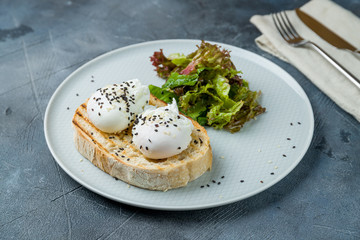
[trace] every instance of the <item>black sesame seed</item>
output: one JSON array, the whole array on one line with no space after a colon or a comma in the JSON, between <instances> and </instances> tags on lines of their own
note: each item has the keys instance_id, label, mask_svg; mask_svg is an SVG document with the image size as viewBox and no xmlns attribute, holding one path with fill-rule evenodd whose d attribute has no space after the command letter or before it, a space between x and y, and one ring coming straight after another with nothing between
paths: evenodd
<instances>
[{"instance_id":1,"label":"black sesame seed","mask_svg":"<svg viewBox=\"0 0 360 240\"><path fill-rule=\"evenodd\" d=\"M148 140L151 144L151 140L149 139Z\"/></svg>"},{"instance_id":2,"label":"black sesame seed","mask_svg":"<svg viewBox=\"0 0 360 240\"><path fill-rule=\"evenodd\" d=\"M196 140L194 140L194 143L197 144L199 142Z\"/></svg>"},{"instance_id":3,"label":"black sesame seed","mask_svg":"<svg viewBox=\"0 0 360 240\"><path fill-rule=\"evenodd\" d=\"M199 138L200 143L202 144L203 142L201 138Z\"/></svg>"},{"instance_id":4,"label":"black sesame seed","mask_svg":"<svg viewBox=\"0 0 360 240\"><path fill-rule=\"evenodd\" d=\"M293 126L293 123L290 123L291 126Z\"/></svg>"},{"instance_id":5,"label":"black sesame seed","mask_svg":"<svg viewBox=\"0 0 360 240\"><path fill-rule=\"evenodd\" d=\"M130 161L129 157L128 159L127 157L127 161Z\"/></svg>"},{"instance_id":6,"label":"black sesame seed","mask_svg":"<svg viewBox=\"0 0 360 240\"><path fill-rule=\"evenodd\" d=\"M125 156L123 155L120 157L125 158Z\"/></svg>"},{"instance_id":7,"label":"black sesame seed","mask_svg":"<svg viewBox=\"0 0 360 240\"><path fill-rule=\"evenodd\" d=\"M67 107L67 111L68 110L71 108Z\"/></svg>"},{"instance_id":8,"label":"black sesame seed","mask_svg":"<svg viewBox=\"0 0 360 240\"><path fill-rule=\"evenodd\" d=\"M295 146L291 147L294 149L297 147Z\"/></svg>"},{"instance_id":9,"label":"black sesame seed","mask_svg":"<svg viewBox=\"0 0 360 240\"><path fill-rule=\"evenodd\" d=\"M204 188L203 184L201 187L200 185L200 188Z\"/></svg>"},{"instance_id":10,"label":"black sesame seed","mask_svg":"<svg viewBox=\"0 0 360 240\"><path fill-rule=\"evenodd\" d=\"M219 185L222 183L220 182L216 183Z\"/></svg>"},{"instance_id":11,"label":"black sesame seed","mask_svg":"<svg viewBox=\"0 0 360 240\"><path fill-rule=\"evenodd\" d=\"M133 134L136 135L138 135L138 133Z\"/></svg>"},{"instance_id":12,"label":"black sesame seed","mask_svg":"<svg viewBox=\"0 0 360 240\"><path fill-rule=\"evenodd\" d=\"M225 176L220 177L223 179Z\"/></svg>"},{"instance_id":13,"label":"black sesame seed","mask_svg":"<svg viewBox=\"0 0 360 240\"><path fill-rule=\"evenodd\" d=\"M287 138L287 140L291 140L291 138Z\"/></svg>"},{"instance_id":14,"label":"black sesame seed","mask_svg":"<svg viewBox=\"0 0 360 240\"><path fill-rule=\"evenodd\" d=\"M301 125L301 122L298 122L299 125Z\"/></svg>"},{"instance_id":15,"label":"black sesame seed","mask_svg":"<svg viewBox=\"0 0 360 240\"><path fill-rule=\"evenodd\" d=\"M210 187L210 185L208 184L205 186Z\"/></svg>"},{"instance_id":16,"label":"black sesame seed","mask_svg":"<svg viewBox=\"0 0 360 240\"><path fill-rule=\"evenodd\" d=\"M199 132L202 130L198 129L196 130Z\"/></svg>"},{"instance_id":17,"label":"black sesame seed","mask_svg":"<svg viewBox=\"0 0 360 240\"><path fill-rule=\"evenodd\" d=\"M142 145L140 145L140 149L142 149Z\"/></svg>"},{"instance_id":18,"label":"black sesame seed","mask_svg":"<svg viewBox=\"0 0 360 240\"><path fill-rule=\"evenodd\" d=\"M169 125L166 125L166 127L169 127Z\"/></svg>"},{"instance_id":19,"label":"black sesame seed","mask_svg":"<svg viewBox=\"0 0 360 240\"><path fill-rule=\"evenodd\" d=\"M245 180L240 180L241 183L245 182L243 181Z\"/></svg>"},{"instance_id":20,"label":"black sesame seed","mask_svg":"<svg viewBox=\"0 0 360 240\"><path fill-rule=\"evenodd\" d=\"M148 147L146 145L146 150L148 150Z\"/></svg>"},{"instance_id":21,"label":"black sesame seed","mask_svg":"<svg viewBox=\"0 0 360 240\"><path fill-rule=\"evenodd\" d=\"M93 132L91 132L91 135L93 135Z\"/></svg>"},{"instance_id":22,"label":"black sesame seed","mask_svg":"<svg viewBox=\"0 0 360 240\"><path fill-rule=\"evenodd\" d=\"M286 157L288 157L284 154L281 156Z\"/></svg>"},{"instance_id":23,"label":"black sesame seed","mask_svg":"<svg viewBox=\"0 0 360 240\"><path fill-rule=\"evenodd\" d=\"M77 96L79 96L78 92L76 95Z\"/></svg>"},{"instance_id":24,"label":"black sesame seed","mask_svg":"<svg viewBox=\"0 0 360 240\"><path fill-rule=\"evenodd\" d=\"M214 180L211 181L214 183L216 183L216 181Z\"/></svg>"},{"instance_id":25,"label":"black sesame seed","mask_svg":"<svg viewBox=\"0 0 360 240\"><path fill-rule=\"evenodd\" d=\"M118 156L118 153L115 152L115 155Z\"/></svg>"},{"instance_id":26,"label":"black sesame seed","mask_svg":"<svg viewBox=\"0 0 360 240\"><path fill-rule=\"evenodd\" d=\"M274 172L269 173L272 175L274 175Z\"/></svg>"},{"instance_id":27,"label":"black sesame seed","mask_svg":"<svg viewBox=\"0 0 360 240\"><path fill-rule=\"evenodd\" d=\"M98 115L101 116L101 114L102 113L98 112Z\"/></svg>"},{"instance_id":28,"label":"black sesame seed","mask_svg":"<svg viewBox=\"0 0 360 240\"><path fill-rule=\"evenodd\" d=\"M180 115L179 116L178 114L177 119L180 119Z\"/></svg>"},{"instance_id":29,"label":"black sesame seed","mask_svg":"<svg viewBox=\"0 0 360 240\"><path fill-rule=\"evenodd\" d=\"M181 149L181 147L178 147L178 149Z\"/></svg>"},{"instance_id":30,"label":"black sesame seed","mask_svg":"<svg viewBox=\"0 0 360 240\"><path fill-rule=\"evenodd\" d=\"M176 127L178 126L176 124L172 124Z\"/></svg>"},{"instance_id":31,"label":"black sesame seed","mask_svg":"<svg viewBox=\"0 0 360 240\"><path fill-rule=\"evenodd\" d=\"M91 110L94 111L93 107Z\"/></svg>"},{"instance_id":32,"label":"black sesame seed","mask_svg":"<svg viewBox=\"0 0 360 240\"><path fill-rule=\"evenodd\" d=\"M155 132L158 132L157 128L156 130L155 128Z\"/></svg>"},{"instance_id":33,"label":"black sesame seed","mask_svg":"<svg viewBox=\"0 0 360 240\"><path fill-rule=\"evenodd\" d=\"M94 80L91 80L91 82L94 82Z\"/></svg>"},{"instance_id":34,"label":"black sesame seed","mask_svg":"<svg viewBox=\"0 0 360 240\"><path fill-rule=\"evenodd\" d=\"M263 183L263 181L260 181L260 183Z\"/></svg>"}]
</instances>

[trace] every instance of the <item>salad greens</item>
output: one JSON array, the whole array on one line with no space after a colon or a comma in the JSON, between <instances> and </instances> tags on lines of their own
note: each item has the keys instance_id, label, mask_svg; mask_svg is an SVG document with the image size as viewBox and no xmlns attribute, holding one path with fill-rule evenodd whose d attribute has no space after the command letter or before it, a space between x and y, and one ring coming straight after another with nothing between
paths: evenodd
<instances>
[{"instance_id":1,"label":"salad greens","mask_svg":"<svg viewBox=\"0 0 360 240\"><path fill-rule=\"evenodd\" d=\"M211 126L217 129L225 128L231 132L236 132L240 130L244 124L267 110L256 102L261 92L251 91L249 89L248 82L239 76L242 72L237 70L230 58L230 51L222 49L216 44L212 44L202 41L197 50L186 56L184 54L174 53L166 57L161 49L150 57L152 63L156 68L158 76L167 80L162 87L150 85L150 91L153 95L169 104L174 97L179 105L179 110L198 122L202 125L206 125Z\"/></svg>"}]
</instances>

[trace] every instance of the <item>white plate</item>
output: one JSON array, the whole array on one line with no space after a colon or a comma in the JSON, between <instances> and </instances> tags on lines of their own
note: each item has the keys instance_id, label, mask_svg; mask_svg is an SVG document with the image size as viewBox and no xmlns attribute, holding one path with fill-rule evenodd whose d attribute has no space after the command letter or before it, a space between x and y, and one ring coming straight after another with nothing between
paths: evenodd
<instances>
[{"instance_id":1,"label":"white plate","mask_svg":"<svg viewBox=\"0 0 360 240\"><path fill-rule=\"evenodd\" d=\"M100 170L79 154L73 145L73 133L71 122L75 109L99 87L135 78L140 79L143 84L151 84L160 86L165 82L157 77L149 58L153 52L163 48L165 55L178 52L187 54L195 50L199 40L162 40L133 45L118 49L98 57L81 67L69 76L58 88L52 97L46 110L44 126L46 140L50 150L59 165L75 180L90 190L110 199L123 203L146 208L166 210L188 210L208 208L227 204L247 198L263 191L279 181L292 171L301 160L309 146L313 135L314 121L311 105L304 91L292 77L275 64L251 52L229 45L218 43L226 49L231 50L231 57L238 70L243 71L243 77L250 82L250 90L262 90L262 96L259 102L268 110L256 120L246 124L240 132L233 134L223 130L217 131L207 127L213 151L213 168L198 179L190 183L186 187L165 192L144 190L116 180Z\"/></svg>"}]
</instances>

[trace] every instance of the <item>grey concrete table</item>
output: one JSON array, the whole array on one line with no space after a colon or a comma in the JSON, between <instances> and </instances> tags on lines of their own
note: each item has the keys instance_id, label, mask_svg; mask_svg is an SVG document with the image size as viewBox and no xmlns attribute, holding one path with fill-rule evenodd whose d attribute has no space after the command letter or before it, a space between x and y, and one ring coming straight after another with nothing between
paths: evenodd
<instances>
[{"instance_id":1,"label":"grey concrete table","mask_svg":"<svg viewBox=\"0 0 360 240\"><path fill-rule=\"evenodd\" d=\"M360 123L342 110L320 91L301 73L291 66L263 52L255 46L254 39L261 33L248 21L253 14L263 14L301 6L306 0L290 1L168 1L162 0L140 1L118 1L114 0L94 1L79 0L73 1L40 1L1 0L0 5L0 216L0 239L7 239L317 239L360 239ZM102 197L86 189L70 178L56 163L49 151L44 138L43 126L44 114L48 101L59 84L78 67L97 56L114 49L128 45L153 40L175 38L204 39L231 44L259 54L281 66L297 80L309 97L315 114L315 130L312 144L300 164L282 181L262 193L240 202L217 208L187 212L169 212L140 209L115 202ZM360 17L360 0L336 1Z\"/></svg>"}]
</instances>

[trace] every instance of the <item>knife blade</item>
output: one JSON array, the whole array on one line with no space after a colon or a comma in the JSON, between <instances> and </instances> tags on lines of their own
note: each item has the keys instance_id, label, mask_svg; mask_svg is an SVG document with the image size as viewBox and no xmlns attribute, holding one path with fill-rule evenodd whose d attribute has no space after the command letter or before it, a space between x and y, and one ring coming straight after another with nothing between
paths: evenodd
<instances>
[{"instance_id":1,"label":"knife blade","mask_svg":"<svg viewBox=\"0 0 360 240\"><path fill-rule=\"evenodd\" d=\"M319 36L330 44L340 49L346 49L356 53L360 53L360 51L355 47L342 38L318 21L309 15L298 8L294 10L303 23Z\"/></svg>"}]
</instances>

